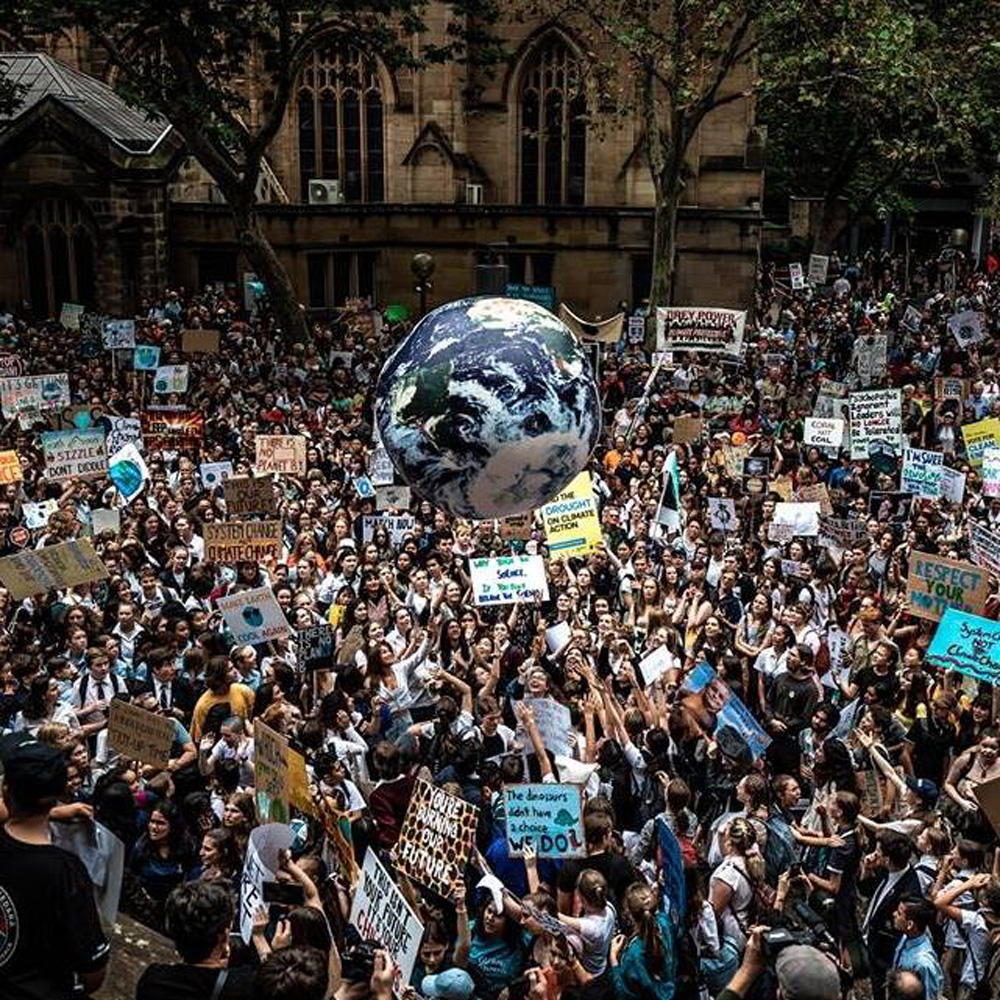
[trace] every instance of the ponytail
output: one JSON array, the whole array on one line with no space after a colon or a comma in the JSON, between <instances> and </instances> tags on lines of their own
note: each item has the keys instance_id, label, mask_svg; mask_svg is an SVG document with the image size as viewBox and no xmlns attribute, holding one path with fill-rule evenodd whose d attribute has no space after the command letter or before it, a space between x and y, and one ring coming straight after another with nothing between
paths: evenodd
<instances>
[{"instance_id":1,"label":"ponytail","mask_svg":"<svg viewBox=\"0 0 1000 1000\"><path fill-rule=\"evenodd\" d=\"M655 892L645 884L635 883L626 890L624 902L634 928L636 937L642 942L646 969L654 979L666 975L666 953L661 932L656 915L657 898Z\"/></svg>"}]
</instances>

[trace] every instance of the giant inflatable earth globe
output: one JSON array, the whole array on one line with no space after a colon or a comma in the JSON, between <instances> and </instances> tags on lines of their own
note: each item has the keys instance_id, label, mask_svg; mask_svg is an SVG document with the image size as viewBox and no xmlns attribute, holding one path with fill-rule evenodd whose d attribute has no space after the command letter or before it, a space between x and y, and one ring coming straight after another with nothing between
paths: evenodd
<instances>
[{"instance_id":1,"label":"giant inflatable earth globe","mask_svg":"<svg viewBox=\"0 0 1000 1000\"><path fill-rule=\"evenodd\" d=\"M587 354L568 327L546 308L526 300L488 297L459 300L437 308L424 317L387 360L376 386L375 415L382 442L402 478L421 496L456 515L476 520L503 517L528 511L552 499L584 468L601 432L600 400Z\"/></svg>"}]
</instances>

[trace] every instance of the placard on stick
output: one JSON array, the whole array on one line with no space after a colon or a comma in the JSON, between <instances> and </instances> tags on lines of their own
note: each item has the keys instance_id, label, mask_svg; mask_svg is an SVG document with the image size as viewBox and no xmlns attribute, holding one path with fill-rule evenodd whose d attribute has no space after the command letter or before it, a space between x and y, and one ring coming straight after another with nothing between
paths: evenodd
<instances>
[{"instance_id":1,"label":"placard on stick","mask_svg":"<svg viewBox=\"0 0 1000 1000\"><path fill-rule=\"evenodd\" d=\"M164 767L169 763L171 749L174 743L176 729L172 719L158 715L116 697L111 702L108 729L108 745L128 760L137 760L147 764Z\"/></svg>"}]
</instances>

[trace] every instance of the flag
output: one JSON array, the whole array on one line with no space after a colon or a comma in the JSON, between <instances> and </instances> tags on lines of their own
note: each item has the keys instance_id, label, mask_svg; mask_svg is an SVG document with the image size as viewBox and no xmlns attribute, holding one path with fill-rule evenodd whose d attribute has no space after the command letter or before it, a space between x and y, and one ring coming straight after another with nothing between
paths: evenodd
<instances>
[{"instance_id":1,"label":"flag","mask_svg":"<svg viewBox=\"0 0 1000 1000\"><path fill-rule=\"evenodd\" d=\"M678 462L676 452L671 452L668 456L664 466L664 484L656 516L657 522L669 530L680 531L681 527L680 500L681 493Z\"/></svg>"}]
</instances>

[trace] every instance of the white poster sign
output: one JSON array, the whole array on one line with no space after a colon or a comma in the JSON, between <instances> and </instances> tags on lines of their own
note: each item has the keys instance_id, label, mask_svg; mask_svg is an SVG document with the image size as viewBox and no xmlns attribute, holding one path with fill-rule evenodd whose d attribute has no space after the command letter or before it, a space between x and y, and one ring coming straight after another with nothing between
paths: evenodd
<instances>
[{"instance_id":1,"label":"white poster sign","mask_svg":"<svg viewBox=\"0 0 1000 1000\"><path fill-rule=\"evenodd\" d=\"M510 604L520 600L549 600L549 594L543 559L537 555L519 555L499 558L475 558L470 560L470 570L475 604L480 606Z\"/></svg>"},{"instance_id":2,"label":"white poster sign","mask_svg":"<svg viewBox=\"0 0 1000 1000\"><path fill-rule=\"evenodd\" d=\"M901 395L899 389L882 389L851 393L849 400L850 411L851 457L856 460L865 460L869 458L868 444L875 441L895 443L897 456L902 425L901 414Z\"/></svg>"},{"instance_id":3,"label":"white poster sign","mask_svg":"<svg viewBox=\"0 0 1000 1000\"><path fill-rule=\"evenodd\" d=\"M265 586L217 598L217 604L237 644L256 644L290 636L292 630L270 587Z\"/></svg>"}]
</instances>

